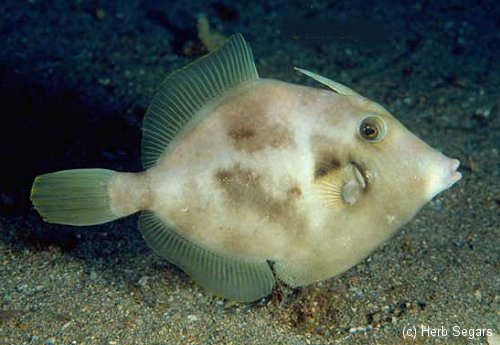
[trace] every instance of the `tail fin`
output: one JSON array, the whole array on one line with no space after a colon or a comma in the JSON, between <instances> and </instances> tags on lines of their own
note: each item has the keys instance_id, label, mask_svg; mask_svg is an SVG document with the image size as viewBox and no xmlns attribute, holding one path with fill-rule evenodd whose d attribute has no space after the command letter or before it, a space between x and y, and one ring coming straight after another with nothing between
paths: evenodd
<instances>
[{"instance_id":1,"label":"tail fin","mask_svg":"<svg viewBox=\"0 0 500 345\"><path fill-rule=\"evenodd\" d=\"M109 222L121 217L113 212L110 206L110 199L108 191L108 186L110 178L117 174L115 171L103 169L76 169L74 170L67 170L41 175L36 177L31 190L31 199L35 208L45 221L52 223L66 224L71 225L94 225Z\"/></svg>"}]
</instances>

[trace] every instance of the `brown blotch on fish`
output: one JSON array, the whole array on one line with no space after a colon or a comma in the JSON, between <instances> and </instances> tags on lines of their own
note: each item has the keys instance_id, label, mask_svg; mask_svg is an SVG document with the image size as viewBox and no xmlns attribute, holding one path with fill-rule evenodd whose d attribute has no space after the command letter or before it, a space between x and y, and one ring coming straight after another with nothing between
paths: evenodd
<instances>
[{"instance_id":1,"label":"brown blotch on fish","mask_svg":"<svg viewBox=\"0 0 500 345\"><path fill-rule=\"evenodd\" d=\"M256 135L255 134L255 130L251 129L243 128L235 128L231 130L228 133L230 137L236 141L243 140L251 138Z\"/></svg>"},{"instance_id":2,"label":"brown blotch on fish","mask_svg":"<svg viewBox=\"0 0 500 345\"><path fill-rule=\"evenodd\" d=\"M334 170L341 168L341 164L339 160L335 157L331 155L326 155L316 160L315 167L314 176L315 180L319 179L327 175Z\"/></svg>"},{"instance_id":3,"label":"brown blotch on fish","mask_svg":"<svg viewBox=\"0 0 500 345\"><path fill-rule=\"evenodd\" d=\"M216 178L219 182L219 183L223 184L224 183L230 179L232 175L229 171L225 170L221 171L218 171L215 176L216 176Z\"/></svg>"},{"instance_id":4,"label":"brown blotch on fish","mask_svg":"<svg viewBox=\"0 0 500 345\"><path fill-rule=\"evenodd\" d=\"M244 95L235 95L235 101L229 104L223 104L217 108L217 112L221 114L224 120L227 130L227 134L236 150L251 153L255 153L268 148L275 149L281 149L289 147L294 143L293 133L290 128L286 123L279 123L269 107L270 101L266 98L273 97L265 95L258 99L251 98L251 95L246 94Z\"/></svg>"},{"instance_id":5,"label":"brown blotch on fish","mask_svg":"<svg viewBox=\"0 0 500 345\"><path fill-rule=\"evenodd\" d=\"M289 196L293 198L300 198L302 195L302 191L299 186L295 186L291 188L287 192Z\"/></svg>"},{"instance_id":6,"label":"brown blotch on fish","mask_svg":"<svg viewBox=\"0 0 500 345\"><path fill-rule=\"evenodd\" d=\"M284 199L279 199L266 192L261 184L262 176L250 170L244 169L239 165L235 165L231 170L222 170L217 172L215 176L223 189L230 205L234 205L239 208L245 208L263 216L273 223L277 224L285 231L289 232L289 236L301 237L305 237L305 231L308 227L306 219L298 211L296 204L297 199L301 196L302 192L300 188L296 186L284 192Z\"/></svg>"},{"instance_id":7,"label":"brown blotch on fish","mask_svg":"<svg viewBox=\"0 0 500 345\"><path fill-rule=\"evenodd\" d=\"M334 149L339 146L330 138L323 135L313 134L311 137L311 145L313 153L314 159L314 179L316 180L320 179L324 177L333 171L341 169L343 165L343 161L338 157L343 157L343 152Z\"/></svg>"},{"instance_id":8,"label":"brown blotch on fish","mask_svg":"<svg viewBox=\"0 0 500 345\"><path fill-rule=\"evenodd\" d=\"M262 123L262 119L253 119L252 122L242 123L232 123L227 135L231 137L234 147L239 151L244 151L250 153L255 153L268 148L275 149L280 149L288 147L293 144L292 132L287 128L278 124L269 124L265 125Z\"/></svg>"}]
</instances>

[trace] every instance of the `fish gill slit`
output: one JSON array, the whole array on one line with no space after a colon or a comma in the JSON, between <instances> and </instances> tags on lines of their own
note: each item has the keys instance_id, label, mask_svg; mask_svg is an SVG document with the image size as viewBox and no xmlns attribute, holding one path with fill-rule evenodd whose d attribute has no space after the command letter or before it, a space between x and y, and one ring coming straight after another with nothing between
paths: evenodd
<instances>
[{"instance_id":1,"label":"fish gill slit","mask_svg":"<svg viewBox=\"0 0 500 345\"><path fill-rule=\"evenodd\" d=\"M348 158L348 164L350 164L354 167L354 171L355 177L361 188L361 193L366 193L370 186L369 181L366 174L366 167L361 164L360 164L354 160L350 155Z\"/></svg>"}]
</instances>

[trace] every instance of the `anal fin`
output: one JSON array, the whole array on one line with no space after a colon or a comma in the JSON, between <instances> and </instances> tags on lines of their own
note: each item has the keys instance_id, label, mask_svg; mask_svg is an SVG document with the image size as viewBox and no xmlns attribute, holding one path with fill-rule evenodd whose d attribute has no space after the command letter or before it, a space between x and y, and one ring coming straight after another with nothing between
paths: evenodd
<instances>
[{"instance_id":1,"label":"anal fin","mask_svg":"<svg viewBox=\"0 0 500 345\"><path fill-rule=\"evenodd\" d=\"M221 255L198 245L188 240L173 230L152 212L146 211L140 214L139 227L145 240L154 251L164 258L178 266L202 285L216 294L232 300L247 302L255 301L270 294L275 283L275 279L269 266L265 260L253 261Z\"/></svg>"}]
</instances>

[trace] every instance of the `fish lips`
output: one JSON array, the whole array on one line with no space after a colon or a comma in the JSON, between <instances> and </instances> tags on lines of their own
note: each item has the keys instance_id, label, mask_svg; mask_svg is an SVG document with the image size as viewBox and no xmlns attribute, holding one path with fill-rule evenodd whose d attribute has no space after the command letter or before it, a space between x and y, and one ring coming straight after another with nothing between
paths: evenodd
<instances>
[{"instance_id":1,"label":"fish lips","mask_svg":"<svg viewBox=\"0 0 500 345\"><path fill-rule=\"evenodd\" d=\"M447 177L446 174L443 179L443 190L445 190L449 188L457 182L462 178L462 174L457 170L460 165L460 161L458 159L454 159L448 158L449 162L447 162L448 168L448 173Z\"/></svg>"}]
</instances>

